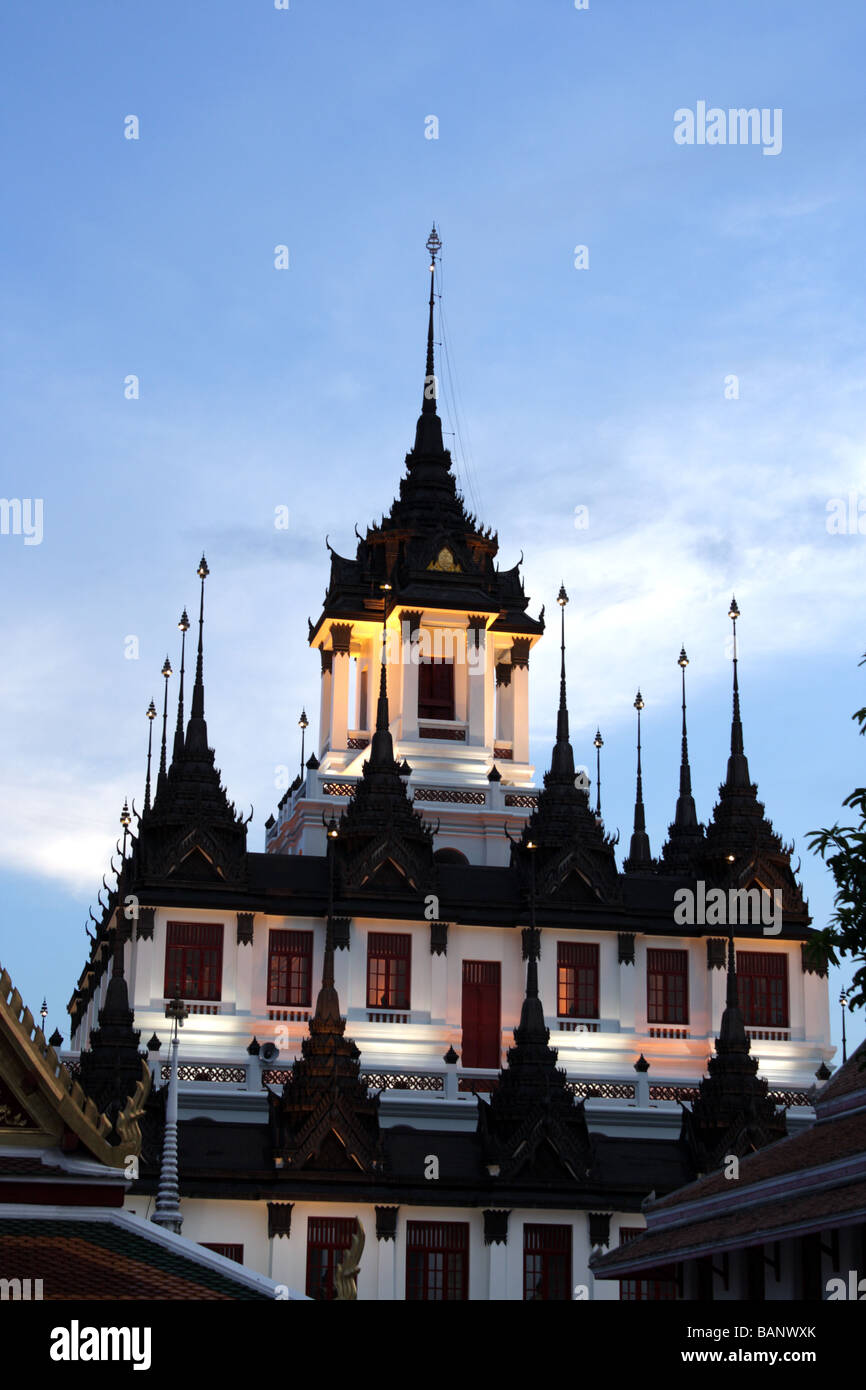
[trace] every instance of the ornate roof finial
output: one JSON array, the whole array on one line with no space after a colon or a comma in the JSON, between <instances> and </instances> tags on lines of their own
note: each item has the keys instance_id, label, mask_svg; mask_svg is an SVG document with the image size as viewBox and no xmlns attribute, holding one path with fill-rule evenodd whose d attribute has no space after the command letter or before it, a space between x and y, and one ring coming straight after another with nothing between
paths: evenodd
<instances>
[{"instance_id":1,"label":"ornate roof finial","mask_svg":"<svg viewBox=\"0 0 866 1390\"><path fill-rule=\"evenodd\" d=\"M164 679L164 707L159 770L157 778L157 785L156 796L159 797L164 785L166 777L167 724L168 681L173 673L170 662L167 655L161 673Z\"/></svg>"},{"instance_id":2,"label":"ornate roof finial","mask_svg":"<svg viewBox=\"0 0 866 1390\"><path fill-rule=\"evenodd\" d=\"M642 787L641 742L641 713L646 704L639 689L634 702L637 713L637 761L636 796L634 818L634 830L631 838L629 855L625 863L626 872L652 870L654 866L651 853L650 844L646 829Z\"/></svg>"},{"instance_id":3,"label":"ornate roof finial","mask_svg":"<svg viewBox=\"0 0 866 1390\"><path fill-rule=\"evenodd\" d=\"M184 731L183 727L184 713L184 685L185 663L185 638L190 626L190 621L185 607L178 622L178 627L182 634L182 647L179 686L177 717L174 739L173 756L173 762L177 760L182 756L184 743Z\"/></svg>"},{"instance_id":4,"label":"ornate roof finial","mask_svg":"<svg viewBox=\"0 0 866 1390\"><path fill-rule=\"evenodd\" d=\"M437 411L437 381L435 373L434 348L434 298L436 257L441 249L441 241L434 225L426 244L430 259L430 286L425 375L421 414L418 421L413 454L418 455L441 455L443 451L442 430Z\"/></svg>"},{"instance_id":5,"label":"ornate roof finial","mask_svg":"<svg viewBox=\"0 0 866 1390\"><path fill-rule=\"evenodd\" d=\"M600 750L605 745L599 729L597 728L593 743L597 753L597 778L596 787L597 791L596 806L596 815L600 820L601 816L600 785L601 787L600 768Z\"/></svg>"},{"instance_id":6,"label":"ornate roof finial","mask_svg":"<svg viewBox=\"0 0 866 1390\"><path fill-rule=\"evenodd\" d=\"M382 641L379 688L375 729L371 743L370 760L374 766L394 763L393 741L391 736L387 686L387 633L388 595L392 589L391 583L385 582L380 585L383 603Z\"/></svg>"},{"instance_id":7,"label":"ornate roof finial","mask_svg":"<svg viewBox=\"0 0 866 1390\"><path fill-rule=\"evenodd\" d=\"M692 793L687 737L685 680L685 671L689 661L684 647L682 647L678 660L682 675L682 735L679 797L677 801L674 825L678 827L696 827L698 823L695 805Z\"/></svg>"},{"instance_id":8,"label":"ornate roof finial","mask_svg":"<svg viewBox=\"0 0 866 1390\"><path fill-rule=\"evenodd\" d=\"M728 615L732 622L733 636L733 706L731 736L731 753L728 763L726 783L729 787L745 787L750 785L749 767L744 752L743 732L740 711L738 680L737 621L741 615L735 597L731 601Z\"/></svg>"},{"instance_id":9,"label":"ornate roof finial","mask_svg":"<svg viewBox=\"0 0 866 1390\"><path fill-rule=\"evenodd\" d=\"M569 740L569 723L566 693L565 650L565 633L564 618L568 597L563 584L556 599L561 609L561 660L559 704L557 718L557 735L551 763L551 775L567 777L573 781L575 775L573 751Z\"/></svg>"},{"instance_id":10,"label":"ornate roof finial","mask_svg":"<svg viewBox=\"0 0 866 1390\"><path fill-rule=\"evenodd\" d=\"M149 812L151 805L151 765L153 721L157 716L156 707L152 698L146 713L149 725L148 738L147 765L144 804L144 813Z\"/></svg>"},{"instance_id":11,"label":"ornate roof finial","mask_svg":"<svg viewBox=\"0 0 866 1390\"><path fill-rule=\"evenodd\" d=\"M188 751L205 752L207 745L207 738L204 717L203 654L203 632L204 588L209 568L203 554L196 572L201 581L199 627L196 669L195 679L185 746Z\"/></svg>"}]
</instances>

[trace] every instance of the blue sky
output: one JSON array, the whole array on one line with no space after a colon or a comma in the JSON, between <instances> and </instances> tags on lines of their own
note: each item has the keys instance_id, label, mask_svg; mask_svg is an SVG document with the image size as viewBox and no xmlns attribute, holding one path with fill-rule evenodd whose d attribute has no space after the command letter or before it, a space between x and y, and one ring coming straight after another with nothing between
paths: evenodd
<instances>
[{"instance_id":1,"label":"blue sky","mask_svg":"<svg viewBox=\"0 0 866 1390\"><path fill-rule=\"evenodd\" d=\"M252 847L278 797L274 768L296 758L299 707L317 711L318 660L306 650L306 615L318 612L327 573L324 534L344 554L395 494L420 401L427 278L424 242L434 217L442 233L444 329L461 415L444 373L442 411L467 499L499 532L503 566L524 555L527 593L550 613L561 578L569 588L569 690L576 758L588 762L596 723L604 732L604 814L627 838L633 799L634 689L644 692L645 795L654 850L673 812L677 784L679 644L689 648L690 739L698 814L709 816L726 759L730 705L729 596L739 599L743 709L750 766L777 829L796 843L816 923L827 920L833 883L804 846L808 830L831 823L862 774L864 749L849 715L864 702L863 534L828 535L827 502L866 495L864 461L862 8L768 1L715 5L545 1L539 5L444 0L436 7L263 0L130 6L82 1L77 6L5 7L3 333L4 496L44 499L43 543L0 535L2 796L0 808L0 958L33 1008L45 993L58 1025L85 954L84 920L112 850L123 795L142 795L147 707L167 650L175 661L178 612L195 601L195 566L203 548L211 565L206 664L208 728L231 796L256 808ZM775 157L754 146L677 146L673 112L698 103L782 110L783 146ZM531 670L533 757L543 771L554 731L556 648L546 641ZM277 244L289 246L290 269L273 268ZM140 399L123 398L128 374L140 377ZM277 505L290 507L288 531L272 526ZM123 138L127 115L139 117L140 139ZM575 269L575 246L589 247L589 269ZM728 376L739 377L739 399L724 398ZM574 528L577 506L590 508L587 529ZM127 636L138 637L138 660L124 658Z\"/></svg>"}]
</instances>

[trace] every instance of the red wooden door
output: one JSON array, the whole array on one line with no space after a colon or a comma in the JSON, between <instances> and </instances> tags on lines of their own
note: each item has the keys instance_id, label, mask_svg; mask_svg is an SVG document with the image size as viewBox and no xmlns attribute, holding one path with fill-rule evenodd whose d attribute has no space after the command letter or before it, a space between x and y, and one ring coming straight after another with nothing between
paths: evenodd
<instances>
[{"instance_id":1,"label":"red wooden door","mask_svg":"<svg viewBox=\"0 0 866 1390\"><path fill-rule=\"evenodd\" d=\"M501 971L499 962L479 961L463 961L462 1003L462 1062L466 1067L499 1068L501 1061L500 980Z\"/></svg>"}]
</instances>

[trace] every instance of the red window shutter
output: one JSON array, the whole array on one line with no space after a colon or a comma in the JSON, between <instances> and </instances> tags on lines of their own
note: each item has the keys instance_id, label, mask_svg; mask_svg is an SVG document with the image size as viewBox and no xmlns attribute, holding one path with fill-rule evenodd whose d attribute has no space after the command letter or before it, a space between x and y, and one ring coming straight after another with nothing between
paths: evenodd
<instances>
[{"instance_id":1,"label":"red window shutter","mask_svg":"<svg viewBox=\"0 0 866 1390\"><path fill-rule=\"evenodd\" d=\"M408 1221L407 1227L406 1301L446 1301L467 1300L468 1294L469 1227L467 1223L451 1222L418 1222Z\"/></svg>"},{"instance_id":2,"label":"red window shutter","mask_svg":"<svg viewBox=\"0 0 866 1390\"><path fill-rule=\"evenodd\" d=\"M307 1006L311 1005L313 933L306 931L272 930L269 936L268 985L267 1004L272 1005Z\"/></svg>"},{"instance_id":3,"label":"red window shutter","mask_svg":"<svg viewBox=\"0 0 866 1390\"><path fill-rule=\"evenodd\" d=\"M164 984L165 998L172 998L177 991L183 999L217 1001L221 999L221 989L224 928L222 924L171 922L167 923L167 937Z\"/></svg>"},{"instance_id":4,"label":"red window shutter","mask_svg":"<svg viewBox=\"0 0 866 1390\"><path fill-rule=\"evenodd\" d=\"M538 1224L525 1224L524 1229L524 1301L565 1301L571 1299L572 1257L572 1231L570 1226Z\"/></svg>"},{"instance_id":5,"label":"red window shutter","mask_svg":"<svg viewBox=\"0 0 866 1390\"><path fill-rule=\"evenodd\" d=\"M383 1008L406 1009L410 1008L411 988L411 936L406 934L371 932L368 937L367 1008Z\"/></svg>"},{"instance_id":6,"label":"red window shutter","mask_svg":"<svg viewBox=\"0 0 866 1390\"><path fill-rule=\"evenodd\" d=\"M501 1063L501 966L499 962L479 961L463 961L462 1007L462 1060L465 1067L498 1068Z\"/></svg>"},{"instance_id":7,"label":"red window shutter","mask_svg":"<svg viewBox=\"0 0 866 1390\"><path fill-rule=\"evenodd\" d=\"M307 1232L307 1261L306 1292L309 1297L321 1301L330 1301L336 1298L335 1272L351 1242L356 1228L355 1218L309 1217Z\"/></svg>"},{"instance_id":8,"label":"red window shutter","mask_svg":"<svg viewBox=\"0 0 866 1390\"><path fill-rule=\"evenodd\" d=\"M597 1018L599 1013L598 995L599 987L599 948L597 944L577 942L558 942L558 1017Z\"/></svg>"},{"instance_id":9,"label":"red window shutter","mask_svg":"<svg viewBox=\"0 0 866 1390\"><path fill-rule=\"evenodd\" d=\"M789 1027L788 957L780 953L766 952L737 951L736 956L736 965L740 1003L745 1023L750 1026Z\"/></svg>"},{"instance_id":10,"label":"red window shutter","mask_svg":"<svg viewBox=\"0 0 866 1390\"><path fill-rule=\"evenodd\" d=\"M647 953L647 1017L650 1024L657 1023L672 1024L688 1022L688 954L685 950L663 949L649 949Z\"/></svg>"},{"instance_id":11,"label":"red window shutter","mask_svg":"<svg viewBox=\"0 0 866 1390\"><path fill-rule=\"evenodd\" d=\"M452 663L434 658L420 664L418 668L419 681L418 690L418 714L420 718L429 718L447 720L454 720L454 671Z\"/></svg>"}]
</instances>

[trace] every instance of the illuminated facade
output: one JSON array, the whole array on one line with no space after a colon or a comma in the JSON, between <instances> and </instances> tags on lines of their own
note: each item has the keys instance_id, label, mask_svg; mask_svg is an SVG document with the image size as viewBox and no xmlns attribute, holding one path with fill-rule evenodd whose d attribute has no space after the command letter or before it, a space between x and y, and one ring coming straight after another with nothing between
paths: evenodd
<instances>
[{"instance_id":1,"label":"illuminated facade","mask_svg":"<svg viewBox=\"0 0 866 1390\"><path fill-rule=\"evenodd\" d=\"M692 796L684 711L679 801L660 858L653 858L645 830L639 769L632 843L622 868L574 760L567 723L564 589L560 594L562 673L553 757L540 787L529 760L529 674L533 648L545 632L544 611L532 617L518 567L496 569L497 537L468 514L457 490L436 407L431 280L424 401L397 500L347 559L332 550L324 609L307 634L322 667L317 748L267 824L265 853L247 850L247 829L223 790L204 722L204 563L195 680L187 725L181 684L173 749L163 740L160 770L71 1005L71 1062L81 1050L82 1085L112 1086L88 1049L112 970L121 971L141 1037L165 1031L165 1001L178 992L191 1009L181 1040L180 1178L185 1235L235 1250L252 1269L321 1297L359 1218L368 1238L357 1289L361 1299L617 1297L589 1274L589 1256L643 1223L639 1205L648 1192L667 1193L719 1162L720 1145L747 1152L810 1122L815 1073L831 1055L826 975L808 956L809 916L786 849L766 818L745 759L735 665L731 757L709 825L699 824ZM684 891L705 905L713 892L756 909L733 933L710 913L690 925L677 910ZM145 1128L145 1175L128 1200L143 1214L154 1188L164 1089L155 1091ZM166 1068L156 1037L148 1058L159 1081ZM769 934L759 915L771 903L781 919ZM714 1074L702 1082L708 1054L721 1031ZM624 1296L671 1296L663 1283ZM749 1049L759 1039L762 1081Z\"/></svg>"}]
</instances>

